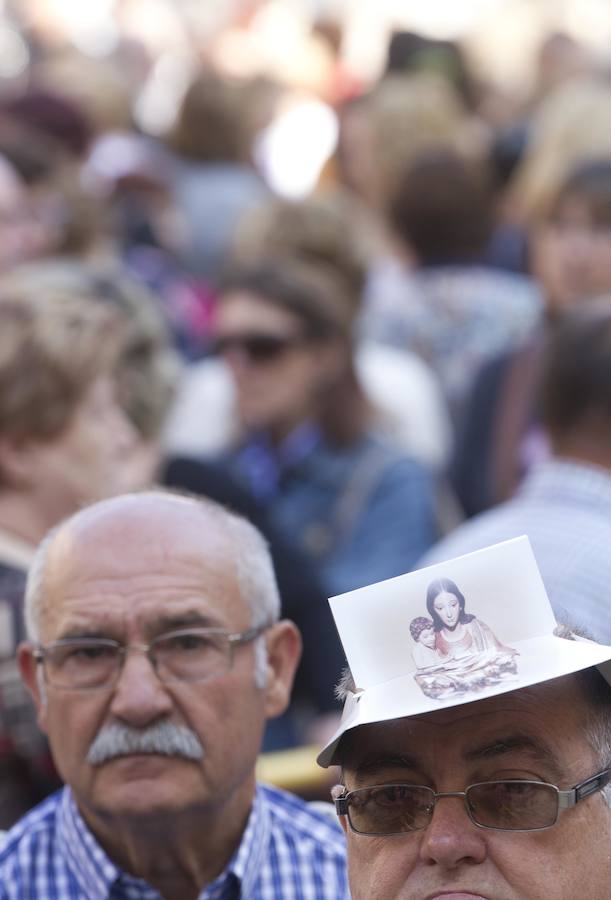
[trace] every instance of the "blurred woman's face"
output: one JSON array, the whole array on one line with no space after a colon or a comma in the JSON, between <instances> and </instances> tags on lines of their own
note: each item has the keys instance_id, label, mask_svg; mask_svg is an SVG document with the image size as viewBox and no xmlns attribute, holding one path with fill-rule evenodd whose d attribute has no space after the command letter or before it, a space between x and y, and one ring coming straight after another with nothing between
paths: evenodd
<instances>
[{"instance_id":1,"label":"blurred woman's face","mask_svg":"<svg viewBox=\"0 0 611 900\"><path fill-rule=\"evenodd\" d=\"M136 442L136 432L117 401L115 384L108 376L102 375L92 383L75 410L65 429L52 439L31 442L27 447L27 458L29 462L29 481L49 519L53 523L86 504L133 489L134 485L128 467L130 456Z\"/></svg>"},{"instance_id":2,"label":"blurred woman's face","mask_svg":"<svg viewBox=\"0 0 611 900\"><path fill-rule=\"evenodd\" d=\"M237 290L222 297L217 311L216 330L217 351L229 366L235 386L238 411L243 425L248 429L268 429L277 440L286 436L292 429L317 415L322 394L332 375L333 360L328 343L308 339L302 320L290 311L282 309L247 291Z\"/></svg>"},{"instance_id":3,"label":"blurred woman's face","mask_svg":"<svg viewBox=\"0 0 611 900\"><path fill-rule=\"evenodd\" d=\"M540 281L550 314L554 316L560 314L582 300L611 291L611 225L594 221L586 200L576 195L567 195L561 202L554 218L538 228L533 236L532 247L532 268L534 276Z\"/></svg>"}]
</instances>

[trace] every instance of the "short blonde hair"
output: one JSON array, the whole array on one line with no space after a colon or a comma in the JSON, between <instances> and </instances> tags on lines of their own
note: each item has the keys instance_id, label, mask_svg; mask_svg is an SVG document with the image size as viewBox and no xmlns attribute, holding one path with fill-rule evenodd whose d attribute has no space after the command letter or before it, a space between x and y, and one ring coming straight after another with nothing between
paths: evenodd
<instances>
[{"instance_id":1,"label":"short blonde hair","mask_svg":"<svg viewBox=\"0 0 611 900\"><path fill-rule=\"evenodd\" d=\"M141 436L146 439L156 439L160 434L175 395L181 368L179 357L172 345L170 332L160 308L160 300L140 281L116 265L102 266L58 258L18 266L0 282L0 290L16 293L21 297L43 297L45 304L51 306L58 297L71 298L75 303L106 310L113 315L121 334L121 346L115 361L115 371L122 404L127 415Z\"/></svg>"},{"instance_id":2,"label":"short blonde hair","mask_svg":"<svg viewBox=\"0 0 611 900\"><path fill-rule=\"evenodd\" d=\"M373 154L378 172L380 199L384 207L392 197L395 187L405 171L423 152L439 147L451 148L469 155L475 154L475 149L470 152L473 124L457 93L445 78L427 73L405 75L394 75L384 78L366 99Z\"/></svg>"},{"instance_id":3,"label":"short blonde hair","mask_svg":"<svg viewBox=\"0 0 611 900\"><path fill-rule=\"evenodd\" d=\"M611 156L611 86L607 81L590 77L581 77L563 84L551 93L534 112L527 145L523 157L514 174L510 188L511 203L518 220L525 222L540 221L546 218L558 192L569 173L580 163Z\"/></svg>"},{"instance_id":4,"label":"short blonde hair","mask_svg":"<svg viewBox=\"0 0 611 900\"><path fill-rule=\"evenodd\" d=\"M364 213L358 201L342 189L320 192L299 200L275 198L261 204L244 215L238 225L232 248L231 260L237 265L255 265L263 260L277 259L283 262L288 258L300 260L303 264L331 272L343 280L346 291L358 297L362 295L370 257L364 225Z\"/></svg>"},{"instance_id":5,"label":"short blonde hair","mask_svg":"<svg viewBox=\"0 0 611 900\"><path fill-rule=\"evenodd\" d=\"M26 290L5 288L0 281L0 433L21 440L51 440L66 428L87 390L97 378L113 372L120 352L122 338L120 321L114 310L59 292L48 291L31 293Z\"/></svg>"},{"instance_id":6,"label":"short blonde hair","mask_svg":"<svg viewBox=\"0 0 611 900\"><path fill-rule=\"evenodd\" d=\"M170 147L180 156L193 160L209 162L246 162L249 157L252 137L249 116L250 95L244 84L233 80L212 69L202 69L195 76L188 87L178 110L177 118L168 140Z\"/></svg>"}]
</instances>

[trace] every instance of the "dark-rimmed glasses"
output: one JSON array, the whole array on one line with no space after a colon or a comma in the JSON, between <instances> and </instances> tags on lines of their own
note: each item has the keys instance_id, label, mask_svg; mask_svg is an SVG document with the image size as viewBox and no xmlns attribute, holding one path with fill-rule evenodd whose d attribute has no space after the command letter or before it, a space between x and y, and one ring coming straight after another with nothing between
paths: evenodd
<instances>
[{"instance_id":1,"label":"dark-rimmed glasses","mask_svg":"<svg viewBox=\"0 0 611 900\"><path fill-rule=\"evenodd\" d=\"M568 790L560 790L557 786L544 782L514 779L483 782L470 785L464 791L437 792L426 786L406 784L377 785L343 793L334 797L337 815L346 815L351 829L358 834L385 836L397 835L425 829L431 822L436 804L440 798L459 798L463 800L469 818L477 827L506 831L536 831L549 828L556 824L561 811L568 809L605 787L611 779L611 769L605 769Z\"/></svg>"},{"instance_id":2,"label":"dark-rimmed glasses","mask_svg":"<svg viewBox=\"0 0 611 900\"><path fill-rule=\"evenodd\" d=\"M71 690L91 690L109 688L118 680L127 653L131 650L138 650L146 654L156 674L163 683L180 682L201 682L224 674L232 668L234 648L252 641L268 628L269 624L262 624L236 634L220 628L194 628L175 630L159 635L148 644L131 644L126 646L115 640L103 638L67 638L36 647L33 653L37 663L43 666L45 681L51 686Z\"/></svg>"}]
</instances>

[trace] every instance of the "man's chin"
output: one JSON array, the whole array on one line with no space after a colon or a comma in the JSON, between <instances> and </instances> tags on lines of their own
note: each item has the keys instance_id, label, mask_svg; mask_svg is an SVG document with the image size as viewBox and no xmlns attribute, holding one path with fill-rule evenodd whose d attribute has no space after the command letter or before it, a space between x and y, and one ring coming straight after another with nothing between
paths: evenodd
<instances>
[{"instance_id":1,"label":"man's chin","mask_svg":"<svg viewBox=\"0 0 611 900\"><path fill-rule=\"evenodd\" d=\"M124 821L145 819L151 824L158 817L164 820L167 826L168 817L185 812L193 806L197 794L196 785L191 784L190 789L177 785L176 778L166 779L151 771L149 775L142 775L137 778L108 778L98 785L91 805L102 818Z\"/></svg>"}]
</instances>

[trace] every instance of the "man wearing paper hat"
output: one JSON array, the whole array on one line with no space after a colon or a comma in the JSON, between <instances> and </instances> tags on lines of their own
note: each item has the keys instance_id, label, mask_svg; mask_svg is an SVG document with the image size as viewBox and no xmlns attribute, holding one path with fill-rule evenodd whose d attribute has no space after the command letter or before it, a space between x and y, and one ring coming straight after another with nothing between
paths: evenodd
<instances>
[{"instance_id":1,"label":"man wearing paper hat","mask_svg":"<svg viewBox=\"0 0 611 900\"><path fill-rule=\"evenodd\" d=\"M596 900L611 898L611 648L563 633L554 618L527 538L522 537L330 600L351 671L344 684L345 703L341 726L319 756L320 765L340 764L343 782L334 789L336 809L347 835L351 891L354 900Z\"/></svg>"}]
</instances>

